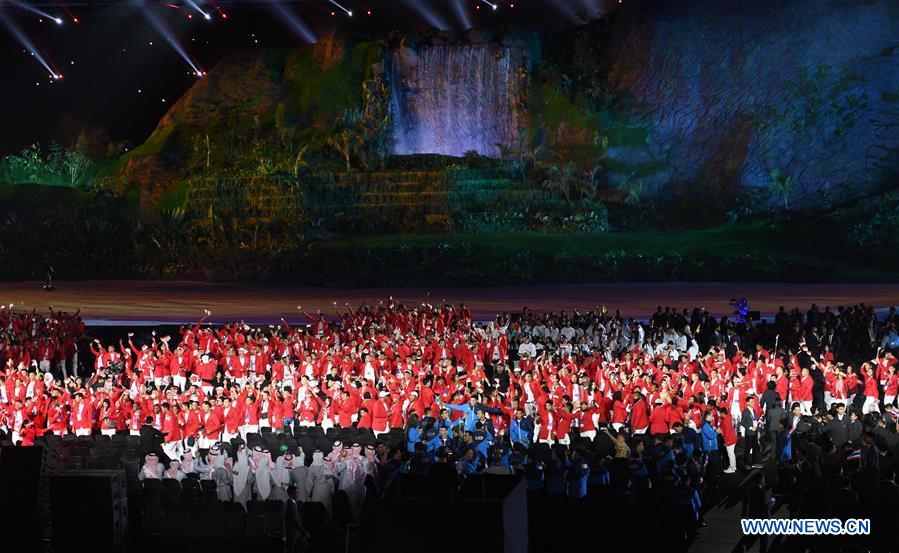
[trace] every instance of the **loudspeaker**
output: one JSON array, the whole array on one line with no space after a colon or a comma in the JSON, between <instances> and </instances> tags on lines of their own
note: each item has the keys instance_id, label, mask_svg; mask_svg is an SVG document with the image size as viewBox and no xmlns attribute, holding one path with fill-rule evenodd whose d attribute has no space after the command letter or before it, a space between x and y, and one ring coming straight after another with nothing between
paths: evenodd
<instances>
[{"instance_id":1,"label":"loudspeaker","mask_svg":"<svg viewBox=\"0 0 899 553\"><path fill-rule=\"evenodd\" d=\"M421 551L424 543L427 550L434 553L451 553L459 550L458 542L451 540L434 540L433 525L409 523L409 513L428 513L426 519L439 521L448 527L468 529L472 520L477 520L481 531L474 533L477 540L473 550L486 553L525 553L529 550L528 533L527 486L522 476L478 475L467 478L456 498L416 496L408 492L408 486L419 486L416 476L400 475L394 484L402 486L395 497L386 497L363 523L366 529L361 537L363 551L374 553L385 551L400 553ZM402 534L403 540L395 539Z\"/></svg>"},{"instance_id":2,"label":"loudspeaker","mask_svg":"<svg viewBox=\"0 0 899 553\"><path fill-rule=\"evenodd\" d=\"M103 551L114 550L122 545L126 537L128 516L127 481L123 470L81 470L67 472L54 476L51 481L51 490L53 521L53 544L56 551L78 551L86 543L90 544L90 549Z\"/></svg>"},{"instance_id":3,"label":"loudspeaker","mask_svg":"<svg viewBox=\"0 0 899 553\"><path fill-rule=\"evenodd\" d=\"M41 551L47 549L51 532L51 525L49 493L49 480L55 465L56 455L49 449L37 446L33 447L10 446L0 449L0 528L0 534L8 537L10 541L4 543L13 551Z\"/></svg>"}]
</instances>

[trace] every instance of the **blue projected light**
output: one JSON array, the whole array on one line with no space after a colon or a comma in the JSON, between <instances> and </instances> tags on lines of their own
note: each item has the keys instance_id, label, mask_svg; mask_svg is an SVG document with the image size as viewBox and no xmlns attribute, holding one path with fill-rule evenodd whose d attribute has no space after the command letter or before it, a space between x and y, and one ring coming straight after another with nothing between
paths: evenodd
<instances>
[{"instance_id":1,"label":"blue projected light","mask_svg":"<svg viewBox=\"0 0 899 553\"><path fill-rule=\"evenodd\" d=\"M736 317L738 322L746 323L748 315L750 310L747 299L745 297L738 300L734 299L730 299L730 305L736 309L733 313Z\"/></svg>"}]
</instances>

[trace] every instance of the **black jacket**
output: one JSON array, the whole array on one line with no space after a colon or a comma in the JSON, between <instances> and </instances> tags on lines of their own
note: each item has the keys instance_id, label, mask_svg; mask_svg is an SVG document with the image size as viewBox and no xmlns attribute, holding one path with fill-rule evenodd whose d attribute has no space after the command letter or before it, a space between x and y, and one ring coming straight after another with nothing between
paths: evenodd
<instances>
[{"instance_id":1,"label":"black jacket","mask_svg":"<svg viewBox=\"0 0 899 553\"><path fill-rule=\"evenodd\" d=\"M747 432L751 432L751 429L753 426L758 427L758 420L753 412L748 408L743 410L741 419L740 424L745 430Z\"/></svg>"},{"instance_id":2,"label":"black jacket","mask_svg":"<svg viewBox=\"0 0 899 553\"><path fill-rule=\"evenodd\" d=\"M163 443L165 435L151 425L144 424L139 431L140 437L140 447L143 456L149 453L157 453L158 456L161 452L161 444Z\"/></svg>"},{"instance_id":3,"label":"black jacket","mask_svg":"<svg viewBox=\"0 0 899 553\"><path fill-rule=\"evenodd\" d=\"M848 439L854 445L858 444L861 438L863 432L863 428L860 420L856 419L858 420L849 423L848 430Z\"/></svg>"},{"instance_id":4,"label":"black jacket","mask_svg":"<svg viewBox=\"0 0 899 553\"><path fill-rule=\"evenodd\" d=\"M285 536L289 539L298 536L306 536L306 531L303 525L302 516L298 503L293 498L288 498L284 505L284 522Z\"/></svg>"},{"instance_id":5,"label":"black jacket","mask_svg":"<svg viewBox=\"0 0 899 553\"><path fill-rule=\"evenodd\" d=\"M762 408L766 410L770 410L772 405L776 402L782 405L782 400L776 390L767 390L761 394L761 404Z\"/></svg>"},{"instance_id":6,"label":"black jacket","mask_svg":"<svg viewBox=\"0 0 899 553\"><path fill-rule=\"evenodd\" d=\"M785 418L786 414L783 408L779 407L769 408L766 414L766 428L773 431L777 431L779 428L778 423Z\"/></svg>"},{"instance_id":7,"label":"black jacket","mask_svg":"<svg viewBox=\"0 0 899 553\"><path fill-rule=\"evenodd\" d=\"M848 428L843 422L836 419L833 419L823 426L823 432L827 434L835 447L839 448L848 441Z\"/></svg>"}]
</instances>

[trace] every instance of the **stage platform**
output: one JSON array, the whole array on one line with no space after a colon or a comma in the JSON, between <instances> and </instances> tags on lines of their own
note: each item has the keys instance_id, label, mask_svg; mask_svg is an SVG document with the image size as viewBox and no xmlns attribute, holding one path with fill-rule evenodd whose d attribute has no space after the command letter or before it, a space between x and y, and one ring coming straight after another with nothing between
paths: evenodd
<instances>
[{"instance_id":1,"label":"stage platform","mask_svg":"<svg viewBox=\"0 0 899 553\"><path fill-rule=\"evenodd\" d=\"M202 317L204 308L211 310L213 322L245 321L256 324L278 323L283 316L289 322L304 322L297 306L313 314L318 309L332 317L335 311L334 301L342 310L345 302L356 308L364 301L374 304L391 296L408 304L419 304L430 297L430 302L465 302L477 320L491 319L497 312L518 312L524 305L536 311L587 310L603 305L620 310L624 316L646 317L660 305L679 307L705 307L718 316L732 313L729 299L747 297L751 309L761 311L763 316L772 316L779 306L808 308L813 302L822 307L865 303L881 308L899 304L899 284L709 283L642 283L553 286L514 286L482 288L456 288L338 289L300 287L291 285L144 281L83 281L79 282L57 282L54 292L43 291L40 282L0 282L0 304L15 304L15 309L45 312L51 303L55 309L71 312L80 307L84 319L93 325L189 323Z\"/></svg>"}]
</instances>

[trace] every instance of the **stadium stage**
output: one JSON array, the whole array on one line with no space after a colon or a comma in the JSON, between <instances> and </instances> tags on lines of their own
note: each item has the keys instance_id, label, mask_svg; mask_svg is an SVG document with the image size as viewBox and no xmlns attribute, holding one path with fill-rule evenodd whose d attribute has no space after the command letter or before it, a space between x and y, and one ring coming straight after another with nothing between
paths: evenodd
<instances>
[{"instance_id":1,"label":"stadium stage","mask_svg":"<svg viewBox=\"0 0 899 553\"><path fill-rule=\"evenodd\" d=\"M240 320L255 324L279 322L281 316L291 323L305 320L296 307L311 313L318 309L329 315L334 314L334 301L341 307L347 301L354 309L364 301L371 303L392 296L406 303L420 303L428 299L433 304L444 300L454 303L465 302L476 319L490 319L497 313L519 311L524 305L537 312L565 309L587 310L604 305L621 311L624 316L646 317L660 305L678 307L706 306L716 317L732 313L729 299L746 297L751 309L761 311L763 317L772 314L782 305L788 308L817 304L822 307L866 303L879 308L899 304L899 286L891 284L706 283L642 283L557 286L509 286L494 288L397 288L337 289L297 287L291 285L144 281L84 281L80 282L57 282L55 291L45 292L39 282L0 283L0 304L15 304L16 310L45 310L50 303L55 309L72 312L79 308L89 325L113 325L117 323L183 323L196 321L207 308L213 313L210 321L221 322Z\"/></svg>"}]
</instances>

